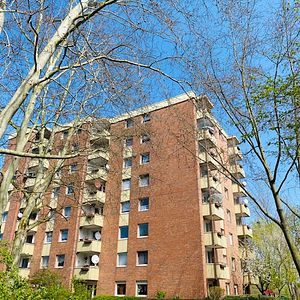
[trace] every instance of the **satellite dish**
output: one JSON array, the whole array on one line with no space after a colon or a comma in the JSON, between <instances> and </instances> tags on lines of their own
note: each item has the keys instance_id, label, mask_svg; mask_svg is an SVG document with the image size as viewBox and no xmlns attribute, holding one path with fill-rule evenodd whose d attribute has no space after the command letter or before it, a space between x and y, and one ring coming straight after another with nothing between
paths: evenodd
<instances>
[{"instance_id":1,"label":"satellite dish","mask_svg":"<svg viewBox=\"0 0 300 300\"><path fill-rule=\"evenodd\" d=\"M20 211L17 216L20 220L21 219L23 215Z\"/></svg>"},{"instance_id":2,"label":"satellite dish","mask_svg":"<svg viewBox=\"0 0 300 300\"><path fill-rule=\"evenodd\" d=\"M243 200L244 204L246 204L247 205L249 201L247 200L249 199L245 198Z\"/></svg>"},{"instance_id":3,"label":"satellite dish","mask_svg":"<svg viewBox=\"0 0 300 300\"><path fill-rule=\"evenodd\" d=\"M99 256L97 255L93 255L91 258L92 263L95 265L99 263Z\"/></svg>"},{"instance_id":4,"label":"satellite dish","mask_svg":"<svg viewBox=\"0 0 300 300\"><path fill-rule=\"evenodd\" d=\"M105 165L105 169L108 171L110 168L111 167L107 164Z\"/></svg>"},{"instance_id":5,"label":"satellite dish","mask_svg":"<svg viewBox=\"0 0 300 300\"><path fill-rule=\"evenodd\" d=\"M96 233L95 231L94 237L95 235L95 239L99 241L100 239L101 241L101 234L98 230Z\"/></svg>"},{"instance_id":6,"label":"satellite dish","mask_svg":"<svg viewBox=\"0 0 300 300\"><path fill-rule=\"evenodd\" d=\"M244 187L247 186L247 183L244 181L243 180L242 184Z\"/></svg>"}]
</instances>

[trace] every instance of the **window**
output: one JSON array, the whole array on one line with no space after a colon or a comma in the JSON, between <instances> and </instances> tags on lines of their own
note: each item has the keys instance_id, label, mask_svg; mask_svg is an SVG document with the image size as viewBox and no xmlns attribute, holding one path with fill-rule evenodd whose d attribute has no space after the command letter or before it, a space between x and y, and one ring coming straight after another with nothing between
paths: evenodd
<instances>
[{"instance_id":1,"label":"window","mask_svg":"<svg viewBox=\"0 0 300 300\"><path fill-rule=\"evenodd\" d=\"M235 284L234 287L234 295L238 295L238 285Z\"/></svg>"},{"instance_id":2,"label":"window","mask_svg":"<svg viewBox=\"0 0 300 300\"><path fill-rule=\"evenodd\" d=\"M131 119L127 119L125 125L126 128L132 128L134 126L134 122L133 119L129 118Z\"/></svg>"},{"instance_id":3,"label":"window","mask_svg":"<svg viewBox=\"0 0 300 300\"><path fill-rule=\"evenodd\" d=\"M206 262L209 263L214 263L214 255L213 250L206 250Z\"/></svg>"},{"instance_id":4,"label":"window","mask_svg":"<svg viewBox=\"0 0 300 300\"><path fill-rule=\"evenodd\" d=\"M7 221L8 216L8 212L6 211L2 213L2 221L3 223Z\"/></svg>"},{"instance_id":5,"label":"window","mask_svg":"<svg viewBox=\"0 0 300 300\"><path fill-rule=\"evenodd\" d=\"M63 130L62 137L63 139L67 139L69 134L68 130L64 131Z\"/></svg>"},{"instance_id":6,"label":"window","mask_svg":"<svg viewBox=\"0 0 300 300\"><path fill-rule=\"evenodd\" d=\"M125 146L127 147L131 147L133 144L133 137L127 137L125 140Z\"/></svg>"},{"instance_id":7,"label":"window","mask_svg":"<svg viewBox=\"0 0 300 300\"><path fill-rule=\"evenodd\" d=\"M57 255L56 258L56 267L61 268L64 266L65 259L65 255L63 254L61 255Z\"/></svg>"},{"instance_id":8,"label":"window","mask_svg":"<svg viewBox=\"0 0 300 300\"><path fill-rule=\"evenodd\" d=\"M150 141L150 135L148 134L144 134L142 135L141 136L141 141L142 145L144 143L146 143Z\"/></svg>"},{"instance_id":9,"label":"window","mask_svg":"<svg viewBox=\"0 0 300 300\"><path fill-rule=\"evenodd\" d=\"M148 251L138 251L137 254L137 265L141 266L139 265L142 265L143 266L148 264Z\"/></svg>"},{"instance_id":10,"label":"window","mask_svg":"<svg viewBox=\"0 0 300 300\"><path fill-rule=\"evenodd\" d=\"M53 232L51 231L47 232L45 234L45 243L51 243L52 241Z\"/></svg>"},{"instance_id":11,"label":"window","mask_svg":"<svg viewBox=\"0 0 300 300\"><path fill-rule=\"evenodd\" d=\"M34 243L34 235L32 234L30 234L26 236L26 243L30 243L30 244Z\"/></svg>"},{"instance_id":12,"label":"window","mask_svg":"<svg viewBox=\"0 0 300 300\"><path fill-rule=\"evenodd\" d=\"M140 159L140 163L142 164L146 164L150 162L150 153L143 153L142 155L141 153Z\"/></svg>"},{"instance_id":13,"label":"window","mask_svg":"<svg viewBox=\"0 0 300 300\"><path fill-rule=\"evenodd\" d=\"M122 239L127 239L128 237L128 226L122 226L120 227L119 228L119 238Z\"/></svg>"},{"instance_id":14,"label":"window","mask_svg":"<svg viewBox=\"0 0 300 300\"><path fill-rule=\"evenodd\" d=\"M232 257L231 260L231 267L232 271L236 271L236 262L234 257Z\"/></svg>"},{"instance_id":15,"label":"window","mask_svg":"<svg viewBox=\"0 0 300 300\"><path fill-rule=\"evenodd\" d=\"M142 297L147 297L148 291L148 286L146 281L137 281L136 284L136 295Z\"/></svg>"},{"instance_id":16,"label":"window","mask_svg":"<svg viewBox=\"0 0 300 300\"><path fill-rule=\"evenodd\" d=\"M116 295L119 296L125 296L126 294L126 283L124 282L117 282L116 285Z\"/></svg>"},{"instance_id":17,"label":"window","mask_svg":"<svg viewBox=\"0 0 300 300\"><path fill-rule=\"evenodd\" d=\"M123 179L122 182L122 190L125 191L125 190L129 190L131 186L131 179Z\"/></svg>"},{"instance_id":18,"label":"window","mask_svg":"<svg viewBox=\"0 0 300 300\"><path fill-rule=\"evenodd\" d=\"M67 195L75 194L74 193L74 185L73 184L69 184L67 187Z\"/></svg>"},{"instance_id":19,"label":"window","mask_svg":"<svg viewBox=\"0 0 300 300\"><path fill-rule=\"evenodd\" d=\"M148 197L144 197L144 198L139 199L139 211L145 211L149 210L149 199Z\"/></svg>"},{"instance_id":20,"label":"window","mask_svg":"<svg viewBox=\"0 0 300 300\"><path fill-rule=\"evenodd\" d=\"M124 161L124 165L123 163L124 168L128 168L132 167L132 157L128 157L130 158L125 158Z\"/></svg>"},{"instance_id":21,"label":"window","mask_svg":"<svg viewBox=\"0 0 300 300\"><path fill-rule=\"evenodd\" d=\"M138 224L138 237L148 237L148 223L141 223L143 224Z\"/></svg>"},{"instance_id":22,"label":"window","mask_svg":"<svg viewBox=\"0 0 300 300\"><path fill-rule=\"evenodd\" d=\"M3 233L0 233L0 241L4 240L3 239Z\"/></svg>"},{"instance_id":23,"label":"window","mask_svg":"<svg viewBox=\"0 0 300 300\"><path fill-rule=\"evenodd\" d=\"M59 196L60 188L59 186L55 187L54 186L52 193L52 197L55 198Z\"/></svg>"},{"instance_id":24,"label":"window","mask_svg":"<svg viewBox=\"0 0 300 300\"><path fill-rule=\"evenodd\" d=\"M231 221L231 212L228 208L226 212L227 216L227 219L230 223Z\"/></svg>"},{"instance_id":25,"label":"window","mask_svg":"<svg viewBox=\"0 0 300 300\"><path fill-rule=\"evenodd\" d=\"M28 268L29 268L29 263L30 261L28 257L24 257L20 259L20 263L19 267L23 269Z\"/></svg>"},{"instance_id":26,"label":"window","mask_svg":"<svg viewBox=\"0 0 300 300\"><path fill-rule=\"evenodd\" d=\"M121 213L129 213L130 209L130 201L124 201L126 202L121 202Z\"/></svg>"},{"instance_id":27,"label":"window","mask_svg":"<svg viewBox=\"0 0 300 300\"><path fill-rule=\"evenodd\" d=\"M72 153L77 152L79 151L79 144L77 143L73 143L75 144L72 144L71 148L71 152L74 152Z\"/></svg>"},{"instance_id":28,"label":"window","mask_svg":"<svg viewBox=\"0 0 300 300\"><path fill-rule=\"evenodd\" d=\"M210 220L205 220L204 223L204 232L211 232L212 230L212 221Z\"/></svg>"},{"instance_id":29,"label":"window","mask_svg":"<svg viewBox=\"0 0 300 300\"><path fill-rule=\"evenodd\" d=\"M143 116L142 123L145 123L150 121L151 119L151 115L149 113L145 113Z\"/></svg>"},{"instance_id":30,"label":"window","mask_svg":"<svg viewBox=\"0 0 300 300\"><path fill-rule=\"evenodd\" d=\"M38 212L36 211L34 211L30 213L29 218L31 220L36 220L37 218Z\"/></svg>"},{"instance_id":31,"label":"window","mask_svg":"<svg viewBox=\"0 0 300 300\"><path fill-rule=\"evenodd\" d=\"M71 164L70 167L70 173L73 173L77 171L77 164L75 163L73 164Z\"/></svg>"},{"instance_id":32,"label":"window","mask_svg":"<svg viewBox=\"0 0 300 300\"><path fill-rule=\"evenodd\" d=\"M64 230L60 230L60 242L64 242L68 240L68 229L62 229Z\"/></svg>"},{"instance_id":33,"label":"window","mask_svg":"<svg viewBox=\"0 0 300 300\"><path fill-rule=\"evenodd\" d=\"M230 284L228 283L226 283L226 295L230 295Z\"/></svg>"},{"instance_id":34,"label":"window","mask_svg":"<svg viewBox=\"0 0 300 300\"><path fill-rule=\"evenodd\" d=\"M49 264L49 256L42 256L41 259L41 267L44 268L48 268Z\"/></svg>"},{"instance_id":35,"label":"window","mask_svg":"<svg viewBox=\"0 0 300 300\"><path fill-rule=\"evenodd\" d=\"M144 187L149 186L150 180L149 174L143 174L145 175L140 175L139 178L139 187Z\"/></svg>"},{"instance_id":36,"label":"window","mask_svg":"<svg viewBox=\"0 0 300 300\"><path fill-rule=\"evenodd\" d=\"M231 233L230 232L228 237L229 241L229 244L232 245L233 245L233 234Z\"/></svg>"},{"instance_id":37,"label":"window","mask_svg":"<svg viewBox=\"0 0 300 300\"><path fill-rule=\"evenodd\" d=\"M64 208L63 212L63 216L66 218L70 218L71 216L71 208L72 207L68 206Z\"/></svg>"},{"instance_id":38,"label":"window","mask_svg":"<svg viewBox=\"0 0 300 300\"><path fill-rule=\"evenodd\" d=\"M117 266L119 267L123 267L127 266L127 252L122 252L124 253L119 253L117 254L118 258Z\"/></svg>"}]
</instances>

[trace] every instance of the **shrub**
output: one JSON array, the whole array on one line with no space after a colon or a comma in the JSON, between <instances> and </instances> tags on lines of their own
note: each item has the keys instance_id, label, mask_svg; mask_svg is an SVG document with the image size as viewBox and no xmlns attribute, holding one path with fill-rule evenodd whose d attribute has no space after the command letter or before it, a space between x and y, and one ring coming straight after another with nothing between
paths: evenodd
<instances>
[{"instance_id":1,"label":"shrub","mask_svg":"<svg viewBox=\"0 0 300 300\"><path fill-rule=\"evenodd\" d=\"M121 297L116 296L100 295L95 297L94 296L93 300L120 300L120 298ZM140 298L139 297L135 297L125 296L121 298L123 300L140 300Z\"/></svg>"},{"instance_id":2,"label":"shrub","mask_svg":"<svg viewBox=\"0 0 300 300\"><path fill-rule=\"evenodd\" d=\"M160 300L165 298L166 294L166 292L158 290L156 293L155 299L156 299Z\"/></svg>"},{"instance_id":3,"label":"shrub","mask_svg":"<svg viewBox=\"0 0 300 300\"><path fill-rule=\"evenodd\" d=\"M224 289L220 288L222 287L216 286L214 286L209 288L209 294L208 299L211 300L219 300L223 298L224 296Z\"/></svg>"}]
</instances>

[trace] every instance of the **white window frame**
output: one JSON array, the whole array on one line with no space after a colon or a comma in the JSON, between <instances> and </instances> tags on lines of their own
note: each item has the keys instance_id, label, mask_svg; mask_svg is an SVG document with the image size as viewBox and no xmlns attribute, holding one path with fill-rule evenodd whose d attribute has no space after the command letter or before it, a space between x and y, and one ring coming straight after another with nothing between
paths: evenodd
<instances>
[{"instance_id":1,"label":"white window frame","mask_svg":"<svg viewBox=\"0 0 300 300\"><path fill-rule=\"evenodd\" d=\"M132 163L133 163L132 157L126 157L128 158L124 158L123 164L123 168L126 169L128 169L132 167ZM130 161L131 162L130 165L125 165L127 164L125 163Z\"/></svg>"},{"instance_id":2,"label":"white window frame","mask_svg":"<svg viewBox=\"0 0 300 300\"><path fill-rule=\"evenodd\" d=\"M45 256L41 256L41 268L45 269L49 267L49 255ZM48 257L46 258L48 258L47 261L47 265L44 265L44 258Z\"/></svg>"},{"instance_id":3,"label":"white window frame","mask_svg":"<svg viewBox=\"0 0 300 300\"><path fill-rule=\"evenodd\" d=\"M142 117L142 123L146 123L151 121L151 114L149 113L144 113Z\"/></svg>"},{"instance_id":4,"label":"white window frame","mask_svg":"<svg viewBox=\"0 0 300 300\"><path fill-rule=\"evenodd\" d=\"M150 134L142 134L140 138L140 143L142 144L150 142L151 139Z\"/></svg>"},{"instance_id":5,"label":"white window frame","mask_svg":"<svg viewBox=\"0 0 300 300\"><path fill-rule=\"evenodd\" d=\"M150 175L148 174L143 174L139 176L139 187L148 187L150 184Z\"/></svg>"},{"instance_id":6,"label":"white window frame","mask_svg":"<svg viewBox=\"0 0 300 300\"><path fill-rule=\"evenodd\" d=\"M127 136L129 137L125 138L124 142L124 146L128 148L133 146L133 137L131 136ZM127 145L128 140L131 140L132 141L130 145Z\"/></svg>"},{"instance_id":7,"label":"white window frame","mask_svg":"<svg viewBox=\"0 0 300 300\"><path fill-rule=\"evenodd\" d=\"M150 163L150 153L148 152L144 153L143 152L140 156L140 164L143 165ZM143 157L148 157L148 161L144 162L143 161Z\"/></svg>"},{"instance_id":8,"label":"white window frame","mask_svg":"<svg viewBox=\"0 0 300 300\"><path fill-rule=\"evenodd\" d=\"M53 239L53 231L47 231L46 230L45 235L44 243L48 244L52 243ZM51 242L47 241L47 233L51 233L51 241L49 241Z\"/></svg>"},{"instance_id":9,"label":"white window frame","mask_svg":"<svg viewBox=\"0 0 300 300\"><path fill-rule=\"evenodd\" d=\"M149 252L147 250L143 250L141 251L137 251L136 256L136 266L148 266L149 262ZM139 261L139 253L142 253L143 252L147 253L147 264L140 264Z\"/></svg>"},{"instance_id":10,"label":"white window frame","mask_svg":"<svg viewBox=\"0 0 300 300\"><path fill-rule=\"evenodd\" d=\"M139 297L148 297L148 282L146 281L136 281L136 296ZM147 287L147 295L140 295L138 291L138 285L146 285Z\"/></svg>"},{"instance_id":11,"label":"white window frame","mask_svg":"<svg viewBox=\"0 0 300 300\"><path fill-rule=\"evenodd\" d=\"M76 163L74 163L70 165L69 173L70 171L70 173L74 173L78 171L78 164Z\"/></svg>"},{"instance_id":12,"label":"white window frame","mask_svg":"<svg viewBox=\"0 0 300 300\"><path fill-rule=\"evenodd\" d=\"M123 179L122 182L122 191L126 191L131 189L131 178L126 178L128 179ZM127 184L125 187L124 183L125 184L126 181L128 183L128 187Z\"/></svg>"},{"instance_id":13,"label":"white window frame","mask_svg":"<svg viewBox=\"0 0 300 300\"><path fill-rule=\"evenodd\" d=\"M121 252L117 253L117 267L127 267L128 261L128 252ZM127 256L126 257L126 264L120 264L120 257L123 255Z\"/></svg>"},{"instance_id":14,"label":"white window frame","mask_svg":"<svg viewBox=\"0 0 300 300\"><path fill-rule=\"evenodd\" d=\"M61 229L60 232L59 241L62 242L67 242L69 237L69 230L67 229ZM63 232L67 232L67 238L64 240L62 240L62 238Z\"/></svg>"},{"instance_id":15,"label":"white window frame","mask_svg":"<svg viewBox=\"0 0 300 300\"><path fill-rule=\"evenodd\" d=\"M121 202L120 209L120 213L123 214L128 214L130 211L130 201L129 200L127 201ZM123 205L126 204L124 203L129 204L129 208L128 211L123 211Z\"/></svg>"},{"instance_id":16,"label":"white window frame","mask_svg":"<svg viewBox=\"0 0 300 300\"><path fill-rule=\"evenodd\" d=\"M126 281L119 281L115 283L115 295L118 296L126 296L126 289L127 291ZM118 294L118 284L124 284L125 286L125 294Z\"/></svg>"},{"instance_id":17,"label":"white window frame","mask_svg":"<svg viewBox=\"0 0 300 300\"><path fill-rule=\"evenodd\" d=\"M65 264L65 254L58 254L60 255L56 255L56 259L55 266L57 268L64 268ZM59 257L63 257L63 265L61 266L58 265L59 261Z\"/></svg>"},{"instance_id":18,"label":"white window frame","mask_svg":"<svg viewBox=\"0 0 300 300\"><path fill-rule=\"evenodd\" d=\"M150 200L149 197L142 197L144 198L140 198L139 201L139 205L138 210L142 212L144 211L148 211L149 209L150 204ZM141 201L145 199L148 199L148 208L146 209L141 209L142 205L141 207Z\"/></svg>"},{"instance_id":19,"label":"white window frame","mask_svg":"<svg viewBox=\"0 0 300 300\"><path fill-rule=\"evenodd\" d=\"M66 191L66 195L73 195L75 190L74 188L74 184L73 183L68 185L67 184ZM70 190L69 189L71 189L71 193Z\"/></svg>"},{"instance_id":20,"label":"white window frame","mask_svg":"<svg viewBox=\"0 0 300 300\"><path fill-rule=\"evenodd\" d=\"M66 206L65 208L64 206L63 212L63 216L66 218L70 218L72 213L72 207L70 206ZM68 216L66 213L66 209L70 209L70 213Z\"/></svg>"},{"instance_id":21,"label":"white window frame","mask_svg":"<svg viewBox=\"0 0 300 300\"><path fill-rule=\"evenodd\" d=\"M30 267L30 258L28 257L23 256L23 258L21 255L19 266L20 269L29 269ZM22 263L24 259L28 260L28 263L26 267L22 267Z\"/></svg>"},{"instance_id":22,"label":"white window frame","mask_svg":"<svg viewBox=\"0 0 300 300\"><path fill-rule=\"evenodd\" d=\"M133 128L134 126L134 119L133 118L129 118L125 120L125 128Z\"/></svg>"},{"instance_id":23,"label":"white window frame","mask_svg":"<svg viewBox=\"0 0 300 300\"><path fill-rule=\"evenodd\" d=\"M137 232L138 234L138 238L147 238L149 235L149 223L140 223L139 225L138 223L138 228ZM141 226L143 225L147 225L147 235L141 235L140 232L140 226Z\"/></svg>"}]
</instances>

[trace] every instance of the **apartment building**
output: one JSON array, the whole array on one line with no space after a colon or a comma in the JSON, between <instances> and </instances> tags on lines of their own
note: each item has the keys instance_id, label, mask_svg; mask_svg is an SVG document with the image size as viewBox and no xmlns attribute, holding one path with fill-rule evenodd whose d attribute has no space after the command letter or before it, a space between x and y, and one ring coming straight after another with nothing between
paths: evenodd
<instances>
[{"instance_id":1,"label":"apartment building","mask_svg":"<svg viewBox=\"0 0 300 300\"><path fill-rule=\"evenodd\" d=\"M191 93L166 100L108 120L85 124L73 135L71 144L73 149L89 149L89 154L68 159L60 171L56 172L50 189L43 193L43 205L36 208L30 217L30 224L52 213L48 221L30 229L23 247L19 268L22 276L30 276L42 268L52 269L60 273L67 286L75 276L84 280L94 293L119 296L130 295L154 298L157 291L165 291L168 298L177 296L188 299L205 297L210 286L220 286L229 294L243 294L243 278L239 256L239 244L252 236L251 228L244 221L250 214L241 182L246 175L241 164L242 157L237 138L226 134L211 113L213 106L207 96L197 97ZM10 187L10 202L2 218L1 237L11 241L26 204L21 193ZM18 171L27 175L22 177L26 190L36 192L35 168L51 169L52 160L25 159ZM55 149L60 149L68 135L68 130L56 132ZM36 150L31 146L31 152Z\"/></svg>"}]
</instances>

